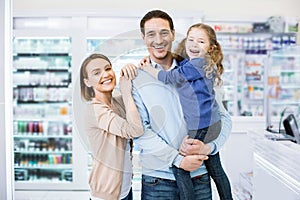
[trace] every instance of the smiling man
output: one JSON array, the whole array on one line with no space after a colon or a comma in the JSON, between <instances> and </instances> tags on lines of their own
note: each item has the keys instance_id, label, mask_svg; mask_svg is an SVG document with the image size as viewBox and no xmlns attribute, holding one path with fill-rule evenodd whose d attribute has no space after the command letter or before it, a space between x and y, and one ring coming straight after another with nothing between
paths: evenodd
<instances>
[{"instance_id":1,"label":"smiling man","mask_svg":"<svg viewBox=\"0 0 300 200\"><path fill-rule=\"evenodd\" d=\"M141 137L134 139L136 145L141 149L140 154L140 160L142 167L142 200L148 200L159 199L164 200L166 199L179 200L180 196L173 172L171 167L174 165L191 172L191 176L194 186L196 199L212 199L210 180L205 167L203 164L203 160L207 159L207 155L217 153L228 137L231 130L231 122L230 115L224 110L220 114L222 122L222 130L219 137L215 140L209 143L205 144L198 140L184 139L187 134L187 130L176 88L170 85L166 85L154 78L146 72L139 70L138 75L133 81L133 96L141 117L144 128L144 133ZM148 49L152 66L159 69L168 70L178 66L171 52L172 46L175 36L175 31L172 19L168 14L160 10L154 10L147 13L140 21L140 27L143 40ZM122 69L122 73L126 76L131 74L130 70L133 66ZM183 140L185 157L178 152Z\"/></svg>"}]
</instances>

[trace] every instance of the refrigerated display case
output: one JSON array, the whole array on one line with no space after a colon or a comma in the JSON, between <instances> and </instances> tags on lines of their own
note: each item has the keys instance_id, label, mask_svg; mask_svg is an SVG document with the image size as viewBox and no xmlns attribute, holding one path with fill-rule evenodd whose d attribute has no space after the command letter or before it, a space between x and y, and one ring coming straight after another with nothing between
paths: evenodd
<instances>
[{"instance_id":1,"label":"refrigerated display case","mask_svg":"<svg viewBox=\"0 0 300 200\"><path fill-rule=\"evenodd\" d=\"M73 155L72 128L71 97L71 53L70 55L71 42L71 38L28 38L14 37L13 42L13 118L14 157L15 181L24 183L29 182L49 183L60 182L72 182L73 178L72 153Z\"/></svg>"},{"instance_id":2,"label":"refrigerated display case","mask_svg":"<svg viewBox=\"0 0 300 200\"><path fill-rule=\"evenodd\" d=\"M294 114L299 124L300 104L300 46L295 46L273 51L271 54L271 60L270 67L268 68L267 101L268 101L267 122L267 128L276 132L283 132L284 127L282 123L285 118L290 114Z\"/></svg>"},{"instance_id":3,"label":"refrigerated display case","mask_svg":"<svg viewBox=\"0 0 300 200\"><path fill-rule=\"evenodd\" d=\"M29 33L25 30L14 30L13 47L13 65L12 69L13 83L12 87L13 93L13 133L14 147L13 151L14 159L14 177L16 194L20 195L32 190L49 191L56 190L88 190L88 183L86 174L78 173L82 170L87 171L87 158L84 157L85 153L81 146L80 141L74 128L72 103L73 73L73 44L71 36L53 35L46 31L45 33Z\"/></svg>"},{"instance_id":4,"label":"refrigerated display case","mask_svg":"<svg viewBox=\"0 0 300 200\"><path fill-rule=\"evenodd\" d=\"M29 197L34 199L37 195L47 198L48 194L78 191L84 191L88 194L88 178L87 173L88 159L86 155L86 150L82 145L74 122L73 101L74 80L76 80L79 60L82 56L81 49L85 49L80 44L80 32L72 28L73 21L72 17L66 16L47 17L21 14L14 14L13 23L13 50L11 71L12 77L12 83L11 88L13 96L13 114L10 125L12 129L11 134L13 138L14 148L11 154L14 158L14 177L15 199L21 199Z\"/></svg>"}]
</instances>

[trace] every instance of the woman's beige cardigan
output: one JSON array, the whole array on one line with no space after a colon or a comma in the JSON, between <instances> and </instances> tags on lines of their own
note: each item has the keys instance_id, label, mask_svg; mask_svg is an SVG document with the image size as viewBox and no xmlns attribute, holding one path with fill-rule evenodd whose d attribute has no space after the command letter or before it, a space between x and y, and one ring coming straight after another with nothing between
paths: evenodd
<instances>
[{"instance_id":1,"label":"woman's beige cardigan","mask_svg":"<svg viewBox=\"0 0 300 200\"><path fill-rule=\"evenodd\" d=\"M85 119L85 129L90 145L91 151L93 158L93 164L89 179L89 183L92 196L110 200L119 199L121 187L123 171L123 163L125 150L127 139L140 136L143 132L142 126L134 125L139 123L128 122L126 119L125 107L121 96L113 98L112 104L112 108L94 99L87 107ZM135 120L141 120L139 117Z\"/></svg>"}]
</instances>

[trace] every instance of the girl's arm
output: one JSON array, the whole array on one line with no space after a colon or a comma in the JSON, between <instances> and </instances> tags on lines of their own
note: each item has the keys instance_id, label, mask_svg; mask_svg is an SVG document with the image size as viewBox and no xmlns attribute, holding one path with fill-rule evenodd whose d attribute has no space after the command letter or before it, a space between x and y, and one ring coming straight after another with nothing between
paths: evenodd
<instances>
[{"instance_id":1,"label":"girl's arm","mask_svg":"<svg viewBox=\"0 0 300 200\"><path fill-rule=\"evenodd\" d=\"M152 66L149 59L145 58L141 63L139 63L138 67L144 71L148 73L156 79L164 83L165 84L171 84L175 86L179 86L177 85L180 84L185 80L182 75L179 69L171 69L170 71L160 70Z\"/></svg>"},{"instance_id":2,"label":"girl's arm","mask_svg":"<svg viewBox=\"0 0 300 200\"><path fill-rule=\"evenodd\" d=\"M140 68L151 75L156 79L158 79L158 74L160 70L157 69L153 67L152 66L150 63L143 63L145 64L140 64Z\"/></svg>"}]
</instances>

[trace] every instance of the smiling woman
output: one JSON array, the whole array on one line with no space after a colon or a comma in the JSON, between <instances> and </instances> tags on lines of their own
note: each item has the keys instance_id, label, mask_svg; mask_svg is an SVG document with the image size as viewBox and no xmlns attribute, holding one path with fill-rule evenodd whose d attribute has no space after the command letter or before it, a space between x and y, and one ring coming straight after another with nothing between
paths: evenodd
<instances>
[{"instance_id":1,"label":"smiling woman","mask_svg":"<svg viewBox=\"0 0 300 200\"><path fill-rule=\"evenodd\" d=\"M103 101L103 103L110 105L111 95L106 98L107 94L103 96L103 93L111 93L116 85L116 77L114 72L112 68L112 65L109 59L103 55L99 54L93 54L86 59L81 70L81 89L83 98L88 101L94 97L99 100Z\"/></svg>"},{"instance_id":2,"label":"smiling woman","mask_svg":"<svg viewBox=\"0 0 300 200\"><path fill-rule=\"evenodd\" d=\"M105 199L124 199L128 200L132 199L131 185L132 173L131 153L132 143L131 138L140 136L143 132L143 130L139 114L131 94L132 86L130 79L120 78L120 91L122 96L113 97L112 93L116 84L116 77L109 59L105 56L101 54L92 54L83 61L80 71L80 80L81 94L82 98L88 102L85 113L84 122L84 129L83 133L88 140L93 159L93 166L90 175L89 182L92 200Z\"/></svg>"}]
</instances>

